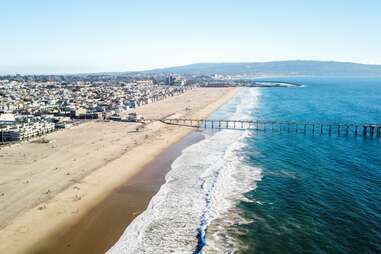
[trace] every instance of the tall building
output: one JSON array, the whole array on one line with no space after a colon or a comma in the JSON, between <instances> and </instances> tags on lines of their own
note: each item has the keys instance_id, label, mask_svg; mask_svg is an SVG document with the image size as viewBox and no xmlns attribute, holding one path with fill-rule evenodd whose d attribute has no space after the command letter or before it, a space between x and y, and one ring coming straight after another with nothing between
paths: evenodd
<instances>
[{"instance_id":1,"label":"tall building","mask_svg":"<svg viewBox=\"0 0 381 254\"><path fill-rule=\"evenodd\" d=\"M175 78L175 77L171 75L169 75L166 80L166 85L172 86L173 84L174 86Z\"/></svg>"}]
</instances>

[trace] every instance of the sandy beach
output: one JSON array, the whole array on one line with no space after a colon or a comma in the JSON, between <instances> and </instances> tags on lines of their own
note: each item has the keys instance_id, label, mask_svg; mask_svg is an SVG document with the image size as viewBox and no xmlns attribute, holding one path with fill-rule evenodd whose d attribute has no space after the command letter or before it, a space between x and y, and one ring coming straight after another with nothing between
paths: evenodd
<instances>
[{"instance_id":1,"label":"sandy beach","mask_svg":"<svg viewBox=\"0 0 381 254\"><path fill-rule=\"evenodd\" d=\"M104 253L113 246L120 237L129 224L142 212L146 209L148 204L151 199L165 182L165 176L170 171L172 162L181 154L182 150L204 138L201 133L194 131L187 135L179 141L171 146L156 157L135 175L112 191L107 197L94 207L87 213L73 226L49 236L49 239L42 241L30 251L34 254L40 254L53 253L57 254L80 253Z\"/></svg>"},{"instance_id":2,"label":"sandy beach","mask_svg":"<svg viewBox=\"0 0 381 254\"><path fill-rule=\"evenodd\" d=\"M172 126L168 126L159 122L154 122L147 125L143 131L138 132L134 131L139 124L133 123L90 121L66 130L53 133L46 136L50 143L22 143L3 148L0 153L0 253L31 253L51 240L52 235L62 234L71 228L119 186L125 183L139 172L158 155L193 130L191 128ZM234 96L237 90L232 88L198 88L176 97L172 97L154 104L149 104L134 110L146 118L177 117L204 118Z\"/></svg>"}]
</instances>

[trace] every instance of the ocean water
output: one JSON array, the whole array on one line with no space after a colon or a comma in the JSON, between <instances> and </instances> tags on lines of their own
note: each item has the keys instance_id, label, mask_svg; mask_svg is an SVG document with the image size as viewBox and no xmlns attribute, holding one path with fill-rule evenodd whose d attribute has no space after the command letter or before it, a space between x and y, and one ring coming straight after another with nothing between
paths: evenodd
<instances>
[{"instance_id":1,"label":"ocean water","mask_svg":"<svg viewBox=\"0 0 381 254\"><path fill-rule=\"evenodd\" d=\"M151 201L147 209L129 225L120 239L107 253L303 253L381 253L381 139L374 138L309 135L298 133L277 133L248 131L222 130L213 132L204 130L205 139L185 149L172 165L165 183ZM221 118L263 120L292 120L338 122L360 122L381 123L381 78L286 78L281 80L302 83L304 87L294 88L242 88L237 96L214 113L210 118Z\"/></svg>"}]
</instances>

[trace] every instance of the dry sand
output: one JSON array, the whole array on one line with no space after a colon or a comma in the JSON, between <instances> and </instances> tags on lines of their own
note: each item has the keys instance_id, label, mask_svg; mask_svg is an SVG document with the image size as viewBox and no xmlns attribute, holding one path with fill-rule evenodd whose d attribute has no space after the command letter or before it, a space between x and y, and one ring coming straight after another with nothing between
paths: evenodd
<instances>
[{"instance_id":1,"label":"dry sand","mask_svg":"<svg viewBox=\"0 0 381 254\"><path fill-rule=\"evenodd\" d=\"M159 122L154 122L146 126L142 132L135 132L136 127L140 124L131 123L91 121L64 131L56 132L45 136L52 142L47 144L27 143L13 145L0 150L0 253L27 253L42 241L58 231L74 225L79 219L100 202L114 189L124 183L133 176L160 153L190 132L192 128L165 125ZM227 88L198 88L176 97L172 97L154 104L146 105L134 110L148 118L159 118L167 116L175 117L204 118L235 95L237 89Z\"/></svg>"},{"instance_id":2,"label":"dry sand","mask_svg":"<svg viewBox=\"0 0 381 254\"><path fill-rule=\"evenodd\" d=\"M62 229L54 234L49 235L48 239L41 241L32 248L30 253L37 254L81 254L85 253L98 254L103 254L114 245L134 218L146 209L148 204L151 199L159 190L161 185L165 183L165 177L171 167L172 162L180 155L183 149L203 139L203 135L200 132L194 131L183 138L178 142L171 146L159 155L135 175L129 179L123 184L115 189L103 200L83 216L76 224L63 230Z\"/></svg>"}]
</instances>

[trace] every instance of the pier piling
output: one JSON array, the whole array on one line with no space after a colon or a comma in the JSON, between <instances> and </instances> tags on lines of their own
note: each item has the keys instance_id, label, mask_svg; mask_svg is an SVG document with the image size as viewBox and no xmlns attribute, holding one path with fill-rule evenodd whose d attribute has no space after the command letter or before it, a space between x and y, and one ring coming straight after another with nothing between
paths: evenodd
<instances>
[{"instance_id":1,"label":"pier piling","mask_svg":"<svg viewBox=\"0 0 381 254\"><path fill-rule=\"evenodd\" d=\"M374 133L374 131L375 127L373 126L368 127L370 128L370 136L373 137Z\"/></svg>"},{"instance_id":2,"label":"pier piling","mask_svg":"<svg viewBox=\"0 0 381 254\"><path fill-rule=\"evenodd\" d=\"M363 137L381 137L381 124L337 124L339 123L328 124L312 122L307 122L275 121L262 121L258 120L254 121L244 120L220 120L198 119L162 119L161 122L173 125L180 125L190 127L216 129L235 129L239 130L248 129L266 132L270 129L270 132L278 132L287 131L287 133L295 132L296 133L302 133L305 135L309 134L315 135L315 132L319 132L319 125L320 127L320 134L322 135L326 133L330 136L334 135L341 136L348 136L350 135L357 136L361 135L361 130ZM148 121L157 121L154 119L145 119Z\"/></svg>"}]
</instances>

